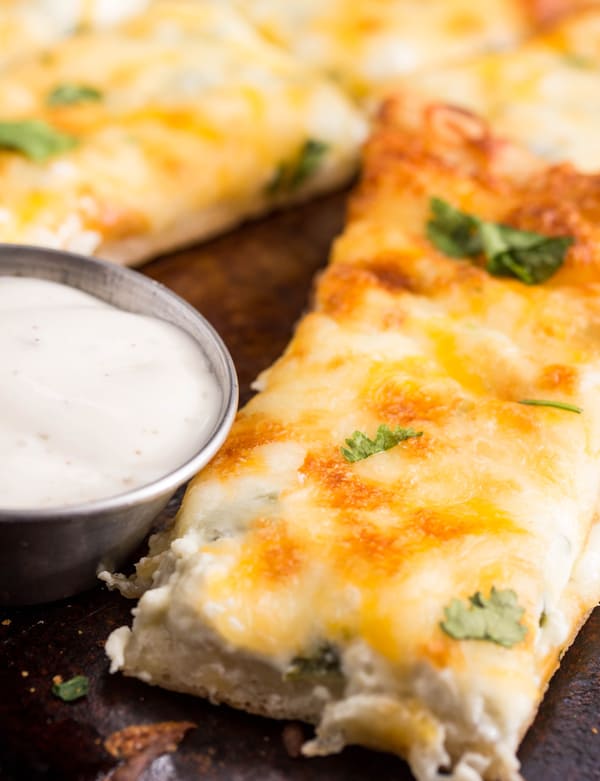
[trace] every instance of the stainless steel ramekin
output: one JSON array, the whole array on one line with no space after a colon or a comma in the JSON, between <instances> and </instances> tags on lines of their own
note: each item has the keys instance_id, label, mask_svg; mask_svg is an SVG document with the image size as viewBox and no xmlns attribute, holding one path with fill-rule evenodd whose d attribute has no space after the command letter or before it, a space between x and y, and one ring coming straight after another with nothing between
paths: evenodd
<instances>
[{"instance_id":1,"label":"stainless steel ramekin","mask_svg":"<svg viewBox=\"0 0 600 781\"><path fill-rule=\"evenodd\" d=\"M3 510L0 495L0 604L20 605L51 601L70 596L93 585L99 569L111 569L120 566L141 542L150 529L152 522L178 488L204 466L215 454L225 439L234 418L238 401L238 383L232 359L217 332L196 310L165 287L136 272L104 262L68 253L30 246L0 244L0 275L36 277L61 283L80 289L124 310L156 317L175 324L193 337L204 353L221 390L220 407L213 427L191 459L155 481L117 496L62 508L33 510Z\"/></svg>"}]
</instances>

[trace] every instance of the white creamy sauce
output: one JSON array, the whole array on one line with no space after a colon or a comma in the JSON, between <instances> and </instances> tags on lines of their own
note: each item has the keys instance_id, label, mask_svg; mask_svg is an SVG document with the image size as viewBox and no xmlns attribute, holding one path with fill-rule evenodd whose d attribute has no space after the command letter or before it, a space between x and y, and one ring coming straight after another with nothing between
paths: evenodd
<instances>
[{"instance_id":1,"label":"white creamy sauce","mask_svg":"<svg viewBox=\"0 0 600 781\"><path fill-rule=\"evenodd\" d=\"M5 509L28 509L64 506L120 494L151 481L180 466L194 454L215 422L219 404L220 390L200 347L187 333L164 321L120 310L82 291L52 282L32 278L0 277L0 508Z\"/></svg>"}]
</instances>

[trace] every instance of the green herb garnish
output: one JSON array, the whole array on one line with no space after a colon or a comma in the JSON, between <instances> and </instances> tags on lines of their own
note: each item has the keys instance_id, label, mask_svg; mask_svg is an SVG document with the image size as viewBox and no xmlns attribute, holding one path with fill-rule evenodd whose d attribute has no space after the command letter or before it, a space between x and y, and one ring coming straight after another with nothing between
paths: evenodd
<instances>
[{"instance_id":1,"label":"green herb garnish","mask_svg":"<svg viewBox=\"0 0 600 781\"><path fill-rule=\"evenodd\" d=\"M448 202L433 196L430 201L432 216L428 221L426 227L426 234L431 243L448 256L458 258L476 256L484 250L478 230L479 221L475 218L454 208Z\"/></svg>"},{"instance_id":2,"label":"green herb garnish","mask_svg":"<svg viewBox=\"0 0 600 781\"><path fill-rule=\"evenodd\" d=\"M392 448L401 442L410 438L418 437L422 436L423 432L408 428L397 427L395 430L391 430L387 424L381 424L378 428L374 439L370 439L367 435L359 431L355 431L350 438L345 439L347 448L340 448L342 454L346 461L353 463L364 459L375 454Z\"/></svg>"},{"instance_id":3,"label":"green herb garnish","mask_svg":"<svg viewBox=\"0 0 600 781\"><path fill-rule=\"evenodd\" d=\"M583 413L583 409L575 405L565 402L551 400L533 399L524 399L517 402L524 405L546 407L550 407L579 414Z\"/></svg>"},{"instance_id":4,"label":"green herb garnish","mask_svg":"<svg viewBox=\"0 0 600 781\"><path fill-rule=\"evenodd\" d=\"M563 54L563 59L566 64L572 67L583 69L589 69L594 67L594 62L590 58L574 53L566 52L568 53Z\"/></svg>"},{"instance_id":5,"label":"green herb garnish","mask_svg":"<svg viewBox=\"0 0 600 781\"><path fill-rule=\"evenodd\" d=\"M546 237L534 232L518 230L504 225L482 222L480 226L484 254L488 260L486 270L494 276L512 276L529 285L539 284L550 278L563 263L567 250L573 243L572 237Z\"/></svg>"},{"instance_id":6,"label":"green herb garnish","mask_svg":"<svg viewBox=\"0 0 600 781\"><path fill-rule=\"evenodd\" d=\"M8 149L22 153L28 158L37 162L42 162L51 157L62 153L77 145L77 139L71 136L58 131L48 124L40 120L24 120L20 121L0 121L0 149Z\"/></svg>"},{"instance_id":7,"label":"green herb garnish","mask_svg":"<svg viewBox=\"0 0 600 781\"><path fill-rule=\"evenodd\" d=\"M102 100L102 93L96 88L89 85L70 83L65 83L57 86L49 93L46 101L49 106L69 105L86 102L97 102Z\"/></svg>"},{"instance_id":8,"label":"green herb garnish","mask_svg":"<svg viewBox=\"0 0 600 781\"><path fill-rule=\"evenodd\" d=\"M435 197L430 200L431 215L426 227L427 237L436 248L450 257L474 257L483 254L487 261L486 270L494 276L511 276L528 285L538 284L547 280L562 266L568 249L573 243L573 238L566 236L550 237L530 231L521 230L502 224L485 221L456 209L445 201Z\"/></svg>"},{"instance_id":9,"label":"green herb garnish","mask_svg":"<svg viewBox=\"0 0 600 781\"><path fill-rule=\"evenodd\" d=\"M89 680L87 676L79 675L67 681L53 684L52 689L52 693L63 701L68 702L74 701L87 695L89 688Z\"/></svg>"},{"instance_id":10,"label":"green herb garnish","mask_svg":"<svg viewBox=\"0 0 600 781\"><path fill-rule=\"evenodd\" d=\"M317 649L314 654L307 656L297 656L292 659L284 674L284 679L293 679L311 677L340 676L342 674L339 654L335 647L328 643L323 643Z\"/></svg>"},{"instance_id":11,"label":"green herb garnish","mask_svg":"<svg viewBox=\"0 0 600 781\"><path fill-rule=\"evenodd\" d=\"M289 162L279 164L274 177L267 187L268 194L275 195L293 192L308 180L318 168L329 147L326 143L309 138L303 145L294 159Z\"/></svg>"},{"instance_id":12,"label":"green herb garnish","mask_svg":"<svg viewBox=\"0 0 600 781\"><path fill-rule=\"evenodd\" d=\"M484 598L479 591L471 596L468 605L458 599L453 599L448 606L444 608L445 620L440 623L442 630L454 639L466 639L490 641L509 648L523 640L527 632L527 628L519 622L525 610L517 604L517 594L512 590L498 590L492 586L489 598Z\"/></svg>"}]
</instances>

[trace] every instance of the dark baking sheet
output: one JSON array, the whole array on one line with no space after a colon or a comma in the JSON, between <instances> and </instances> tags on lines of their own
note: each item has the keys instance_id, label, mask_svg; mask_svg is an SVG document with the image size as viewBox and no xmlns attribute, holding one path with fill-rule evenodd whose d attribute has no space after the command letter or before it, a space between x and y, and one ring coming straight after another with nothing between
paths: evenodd
<instances>
[{"instance_id":1,"label":"dark baking sheet","mask_svg":"<svg viewBox=\"0 0 600 781\"><path fill-rule=\"evenodd\" d=\"M132 603L100 587L65 602L32 608L0 609L0 780L7 781L152 781L354 781L365 779L408 781L411 777L405 765L394 757L351 747L336 757L309 760L293 756L307 727L262 719L108 674L103 644L111 629L128 621ZM307 302L314 272L326 262L330 241L342 225L344 195L336 195L263 220L207 244L157 260L141 270L170 287L202 311L220 331L232 353L240 376L242 402L248 398L250 381L281 352ZM596 611L580 634L554 678L536 720L521 746L520 756L526 781L600 781L600 610ZM125 726L190 721L198 726L188 732L174 753L163 753L155 759L144 753L121 765L103 748L106 737ZM52 677L60 673L65 679L79 673L90 676L90 694L84 699L67 705L50 694Z\"/></svg>"}]
</instances>

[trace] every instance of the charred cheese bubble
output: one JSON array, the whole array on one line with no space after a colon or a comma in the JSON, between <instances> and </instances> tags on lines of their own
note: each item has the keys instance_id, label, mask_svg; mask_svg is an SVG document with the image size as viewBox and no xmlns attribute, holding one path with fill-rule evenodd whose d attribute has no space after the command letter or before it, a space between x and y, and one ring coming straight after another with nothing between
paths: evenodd
<instances>
[{"instance_id":1,"label":"charred cheese bubble","mask_svg":"<svg viewBox=\"0 0 600 781\"><path fill-rule=\"evenodd\" d=\"M406 86L423 98L444 100L474 111L491 121L497 133L522 142L535 153L554 161L568 160L584 171L600 170L600 125L596 108L597 83L600 76L600 6L574 15L518 48L504 52L490 53L457 65L419 75Z\"/></svg>"},{"instance_id":2,"label":"charred cheese bubble","mask_svg":"<svg viewBox=\"0 0 600 781\"><path fill-rule=\"evenodd\" d=\"M132 628L120 627L107 641L113 669L174 690L197 694L263 714L315 722L318 736L303 748L308 755L332 753L353 742L403 755L420 781L444 778L518 780L516 750L563 652L600 596L600 527L597 522L600 440L600 369L598 280L600 275L599 181L565 168L553 168L491 135L482 120L442 105L407 111L402 101L389 100L366 150L362 181L351 201L348 223L317 286L315 308L303 318L285 354L256 383L260 391L242 412L221 452L190 485L172 532L157 538L133 580L103 576L130 595L141 595ZM471 259L452 258L431 244L426 230L431 198L441 194L457 209L491 223L573 240L562 265L542 284L492 274ZM566 404L581 411L521 403L536 400ZM345 444L360 457L347 459L341 450Z\"/></svg>"}]
</instances>

